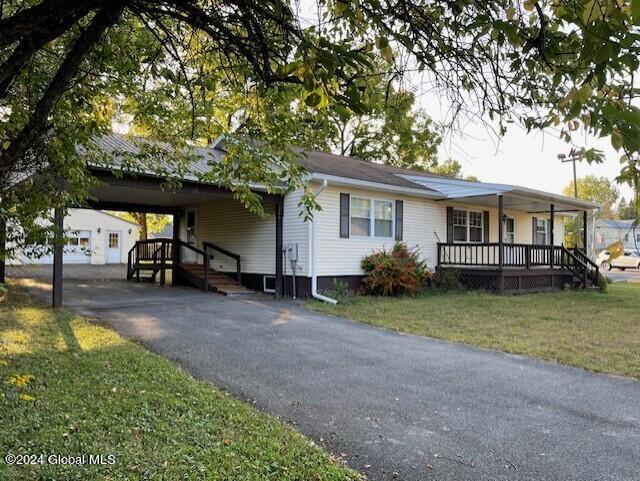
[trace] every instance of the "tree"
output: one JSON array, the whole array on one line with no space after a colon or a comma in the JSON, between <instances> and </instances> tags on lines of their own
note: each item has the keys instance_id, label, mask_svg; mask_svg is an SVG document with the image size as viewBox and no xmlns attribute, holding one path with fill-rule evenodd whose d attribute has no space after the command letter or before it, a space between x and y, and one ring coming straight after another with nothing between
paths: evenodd
<instances>
[{"instance_id":1,"label":"tree","mask_svg":"<svg viewBox=\"0 0 640 481\"><path fill-rule=\"evenodd\" d=\"M586 177L577 179L577 186L578 198L593 201L602 205L602 209L599 215L603 218L613 218L615 207L619 197L619 190L613 186L610 180L605 177L600 177L592 175L587 175ZM579 235L582 220L578 217L567 219L564 226L564 243L568 246L574 247L579 245ZM573 197L574 193L574 188L573 181L565 186L562 194Z\"/></svg>"},{"instance_id":2,"label":"tree","mask_svg":"<svg viewBox=\"0 0 640 481\"><path fill-rule=\"evenodd\" d=\"M627 202L625 198L622 197L616 209L615 214L615 218L621 220L637 219L638 215L637 210L634 204L633 200Z\"/></svg>"},{"instance_id":3,"label":"tree","mask_svg":"<svg viewBox=\"0 0 640 481\"><path fill-rule=\"evenodd\" d=\"M428 169L432 173L437 175L455 178L459 178L471 181L478 181L477 177L472 175L464 176L462 170L462 166L459 161L449 158L443 162Z\"/></svg>"},{"instance_id":4,"label":"tree","mask_svg":"<svg viewBox=\"0 0 640 481\"><path fill-rule=\"evenodd\" d=\"M616 204L619 198L619 191L616 187L612 185L611 181L605 177L600 177L592 175L587 175L586 177L577 179L577 184L578 198L593 201L602 205L602 209L600 215L604 218L613 218ZM563 190L564 195L573 197L574 193L574 188L573 183L569 183Z\"/></svg>"},{"instance_id":5,"label":"tree","mask_svg":"<svg viewBox=\"0 0 640 481\"><path fill-rule=\"evenodd\" d=\"M140 240L146 240L149 234L161 232L171 221L171 217L167 215L130 212L115 212L114 214L126 220L136 223L141 227L140 236Z\"/></svg>"},{"instance_id":6,"label":"tree","mask_svg":"<svg viewBox=\"0 0 640 481\"><path fill-rule=\"evenodd\" d=\"M567 141L580 127L597 136L610 136L612 145L624 154L619 180L637 186L640 143L640 111L634 103L638 93L632 82L638 67L640 8L635 0L484 1L364 0L357 2L318 0L321 19L310 27L290 3L279 0L248 2L213 0L84 0L8 0L0 3L0 174L1 216L23 223L38 216L23 207L40 208L82 202L92 181L86 171L87 158L97 156L91 138L109 130L116 114L125 111L147 129L142 134L169 142L169 148L152 149L130 162L162 170L168 161L186 169L192 145L207 142L212 137L199 126L206 119L217 119L220 130L252 134L269 147L261 151L236 143L232 153L242 160L237 168L228 164L213 167L207 178L233 190L241 201L259 212L260 202L247 186L254 182L301 186L305 170L296 167L289 145L302 137L289 113L294 109L314 124L317 114L338 106L359 116L374 110L369 103L370 80L379 56L395 66L399 82L407 71L421 71L425 86L451 102L452 122L462 115L483 115L497 124L501 134L515 121L530 129L557 125ZM143 98L151 86L163 101L171 98L183 106L169 122L162 101L151 104ZM240 100L234 114L221 118L209 105ZM580 155L590 162L603 161L600 151L581 148ZM275 107L281 118L265 123L265 109ZM18 183L37 171L38 183ZM65 193L58 192L60 175L67 180Z\"/></svg>"}]
</instances>

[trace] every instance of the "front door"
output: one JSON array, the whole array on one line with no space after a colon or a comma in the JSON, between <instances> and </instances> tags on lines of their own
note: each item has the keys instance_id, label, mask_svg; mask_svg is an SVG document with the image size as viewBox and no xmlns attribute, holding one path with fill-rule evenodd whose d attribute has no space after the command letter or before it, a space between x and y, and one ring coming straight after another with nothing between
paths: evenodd
<instances>
[{"instance_id":1,"label":"front door","mask_svg":"<svg viewBox=\"0 0 640 481\"><path fill-rule=\"evenodd\" d=\"M106 263L121 263L121 231L108 231L107 236Z\"/></svg>"}]
</instances>

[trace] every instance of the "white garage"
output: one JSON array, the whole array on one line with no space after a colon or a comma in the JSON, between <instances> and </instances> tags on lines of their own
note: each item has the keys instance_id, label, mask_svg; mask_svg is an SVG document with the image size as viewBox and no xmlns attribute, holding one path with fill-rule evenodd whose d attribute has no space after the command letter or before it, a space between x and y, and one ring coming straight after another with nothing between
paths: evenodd
<instances>
[{"instance_id":1,"label":"white garage","mask_svg":"<svg viewBox=\"0 0 640 481\"><path fill-rule=\"evenodd\" d=\"M63 250L63 263L68 264L126 264L128 253L138 239L140 229L138 225L106 212L87 209L70 209L64 220L64 225L66 241ZM53 254L37 258L32 258L25 256L19 256L21 264L53 264Z\"/></svg>"}]
</instances>

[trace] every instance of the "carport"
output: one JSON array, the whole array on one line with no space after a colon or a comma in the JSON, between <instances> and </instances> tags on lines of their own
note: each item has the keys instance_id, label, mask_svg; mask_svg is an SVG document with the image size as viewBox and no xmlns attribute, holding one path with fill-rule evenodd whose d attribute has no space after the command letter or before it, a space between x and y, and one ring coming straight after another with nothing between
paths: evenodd
<instances>
[{"instance_id":1,"label":"carport","mask_svg":"<svg viewBox=\"0 0 640 481\"><path fill-rule=\"evenodd\" d=\"M176 271L180 262L180 218L186 206L218 199L233 198L232 192L212 184L201 182L195 179L184 179L177 190L168 190L165 186L166 179L154 175L121 173L116 174L109 169L100 167L89 167L90 173L101 183L91 193L86 205L76 207L104 210L165 214L173 216L173 228L172 239L166 239L165 244L173 244L168 252L172 253L171 265L173 285L179 283L180 279ZM54 213L55 232L53 253L52 296L52 306L57 307L62 306L63 280L63 244L64 238L63 211L57 208ZM282 216L283 209L282 196L256 188L255 190L264 200L275 204L275 297L281 296L283 283L283 269L282 256L277 254L282 250L283 227ZM0 261L0 283L5 281L5 263ZM4 226L0 224L0 241L4 247L6 232Z\"/></svg>"}]
</instances>

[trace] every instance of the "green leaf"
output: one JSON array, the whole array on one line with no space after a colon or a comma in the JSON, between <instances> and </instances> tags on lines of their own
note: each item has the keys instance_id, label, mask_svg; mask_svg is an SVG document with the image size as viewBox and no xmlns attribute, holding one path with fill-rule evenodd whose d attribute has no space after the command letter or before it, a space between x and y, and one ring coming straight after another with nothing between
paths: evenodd
<instances>
[{"instance_id":1,"label":"green leaf","mask_svg":"<svg viewBox=\"0 0 640 481\"><path fill-rule=\"evenodd\" d=\"M623 143L623 139L622 135L618 130L614 130L611 135L611 143L613 147L616 151L621 149Z\"/></svg>"},{"instance_id":2,"label":"green leaf","mask_svg":"<svg viewBox=\"0 0 640 481\"><path fill-rule=\"evenodd\" d=\"M631 9L633 20L636 24L640 23L640 0L631 0Z\"/></svg>"},{"instance_id":3,"label":"green leaf","mask_svg":"<svg viewBox=\"0 0 640 481\"><path fill-rule=\"evenodd\" d=\"M305 100L306 105L310 107L315 107L319 105L321 100L321 96L314 92L307 96Z\"/></svg>"}]
</instances>

